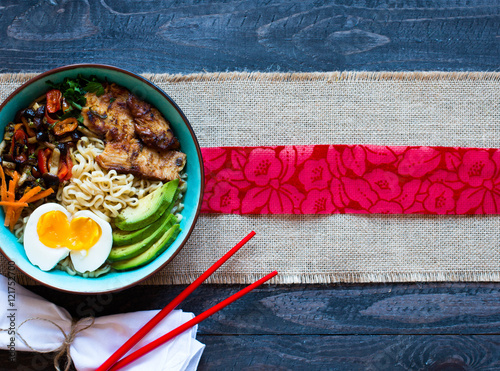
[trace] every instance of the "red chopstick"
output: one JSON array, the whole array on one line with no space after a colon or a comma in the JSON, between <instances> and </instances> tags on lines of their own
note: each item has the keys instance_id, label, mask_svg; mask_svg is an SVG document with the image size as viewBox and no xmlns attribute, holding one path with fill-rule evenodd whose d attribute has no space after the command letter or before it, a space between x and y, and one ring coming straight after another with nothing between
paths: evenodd
<instances>
[{"instance_id":1,"label":"red chopstick","mask_svg":"<svg viewBox=\"0 0 500 371\"><path fill-rule=\"evenodd\" d=\"M152 329L187 297L236 252L257 233L252 231L236 245L184 290L171 302L166 306L128 340L105 361L96 371L107 371L134 346Z\"/></svg>"},{"instance_id":2,"label":"red chopstick","mask_svg":"<svg viewBox=\"0 0 500 371\"><path fill-rule=\"evenodd\" d=\"M254 289L278 274L277 270L269 274L243 289L197 316L185 323L134 352L117 362L109 371L116 371L127 365L163 344L209 317Z\"/></svg>"}]
</instances>

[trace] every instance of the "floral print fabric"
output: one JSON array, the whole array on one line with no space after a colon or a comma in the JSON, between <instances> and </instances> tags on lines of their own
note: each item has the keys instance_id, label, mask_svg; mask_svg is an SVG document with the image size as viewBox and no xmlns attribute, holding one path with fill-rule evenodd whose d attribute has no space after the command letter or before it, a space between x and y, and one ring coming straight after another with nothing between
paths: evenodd
<instances>
[{"instance_id":1,"label":"floral print fabric","mask_svg":"<svg viewBox=\"0 0 500 371\"><path fill-rule=\"evenodd\" d=\"M500 214L500 151L496 149L485 149L449 147L352 145L306 145L302 146L233 147L202 148L205 170L205 191L202 212L212 213L261 214L322 214L345 213L428 214Z\"/></svg>"}]
</instances>

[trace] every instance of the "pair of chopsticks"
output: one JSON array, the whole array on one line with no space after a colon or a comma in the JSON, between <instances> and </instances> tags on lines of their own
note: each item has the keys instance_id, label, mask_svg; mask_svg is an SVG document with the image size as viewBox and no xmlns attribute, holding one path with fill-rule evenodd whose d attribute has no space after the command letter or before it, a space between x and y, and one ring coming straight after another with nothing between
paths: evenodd
<instances>
[{"instance_id":1,"label":"pair of chopsticks","mask_svg":"<svg viewBox=\"0 0 500 371\"><path fill-rule=\"evenodd\" d=\"M247 242L255 235L254 230L236 245L184 290L145 325L140 329L104 362L96 371L116 371L127 365L180 334L204 320L238 299L278 274L278 272L274 271L209 309L180 326L132 353L124 358L121 358L164 318L174 309L212 274Z\"/></svg>"}]
</instances>

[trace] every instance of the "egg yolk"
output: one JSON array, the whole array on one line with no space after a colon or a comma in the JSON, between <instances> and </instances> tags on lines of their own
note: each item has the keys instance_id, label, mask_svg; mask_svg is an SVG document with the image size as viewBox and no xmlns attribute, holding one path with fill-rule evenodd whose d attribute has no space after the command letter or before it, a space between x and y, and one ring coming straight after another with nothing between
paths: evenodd
<instances>
[{"instance_id":1,"label":"egg yolk","mask_svg":"<svg viewBox=\"0 0 500 371\"><path fill-rule=\"evenodd\" d=\"M37 231L40 241L45 245L52 248L57 248L66 247L72 250L88 250L100 239L102 232L101 228L97 222L90 218L86 217L78 217L69 222L67 217L62 211L50 211L41 216L37 224Z\"/></svg>"}]
</instances>

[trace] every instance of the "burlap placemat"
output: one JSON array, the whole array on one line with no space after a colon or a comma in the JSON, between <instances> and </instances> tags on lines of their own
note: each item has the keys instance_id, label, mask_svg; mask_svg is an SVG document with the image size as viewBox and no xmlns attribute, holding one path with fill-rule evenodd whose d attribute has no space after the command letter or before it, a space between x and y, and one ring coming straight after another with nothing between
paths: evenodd
<instances>
[{"instance_id":1,"label":"burlap placemat","mask_svg":"<svg viewBox=\"0 0 500 371\"><path fill-rule=\"evenodd\" d=\"M357 72L353 73L299 73L295 74L263 73L213 73L189 75L145 75L173 98L188 117L203 147L216 146L326 144L431 145L435 146L500 147L500 73L371 73ZM276 283L458 281L500 281L499 265L500 261L500 218L496 216L397 216L371 215L281 216L202 215L188 243L169 266L148 280L148 284L185 284L193 280L251 230L258 232L253 240L208 280L212 283L248 283L276 268L280 273ZM0 100L4 98L31 75L0 75ZM6 273L6 262L2 257L1 271Z\"/></svg>"}]
</instances>

